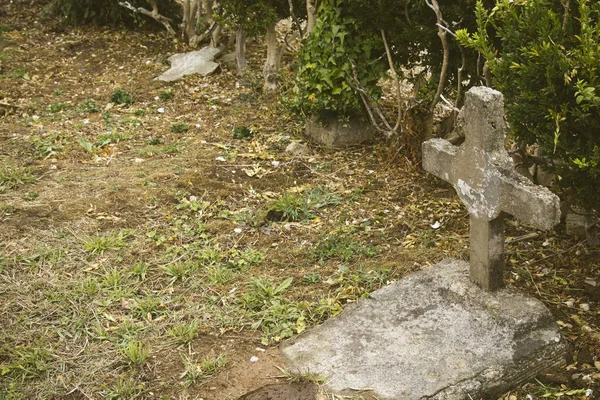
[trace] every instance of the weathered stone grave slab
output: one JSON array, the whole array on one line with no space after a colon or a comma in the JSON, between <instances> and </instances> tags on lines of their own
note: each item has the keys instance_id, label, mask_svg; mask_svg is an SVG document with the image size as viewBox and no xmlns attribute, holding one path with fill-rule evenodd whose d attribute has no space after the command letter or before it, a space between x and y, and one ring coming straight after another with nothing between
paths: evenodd
<instances>
[{"instance_id":1,"label":"weathered stone grave slab","mask_svg":"<svg viewBox=\"0 0 600 400\"><path fill-rule=\"evenodd\" d=\"M426 170L453 184L471 216L471 262L447 260L373 293L372 297L346 309L341 315L281 346L282 353L292 370L326 375L330 389L336 392L372 391L378 398L392 400L489 398L531 379L540 372L565 363L566 346L550 313L541 302L504 285L502 275L504 268L504 216L509 213L540 229L549 229L560 220L558 198L545 188L535 186L515 172L510 158L504 148L503 95L488 88L473 88L467 93L465 105L460 115L466 141L458 148L440 138L423 143L423 165Z\"/></svg>"},{"instance_id":2,"label":"weathered stone grave slab","mask_svg":"<svg viewBox=\"0 0 600 400\"><path fill-rule=\"evenodd\" d=\"M468 399L490 398L534 377L541 371L564 362L564 344L550 313L542 303L511 288L505 288L492 293L481 289L470 281L468 274L469 266L465 261L448 260L421 271L373 293L371 298L349 307L337 317L293 340L287 341L280 346L289 369L325 375L329 390L342 394L371 391L381 400Z\"/></svg>"},{"instance_id":3,"label":"weathered stone grave slab","mask_svg":"<svg viewBox=\"0 0 600 400\"><path fill-rule=\"evenodd\" d=\"M168 58L172 67L155 79L168 82L173 82L187 75L198 74L205 76L209 75L215 71L219 66L219 64L213 61L214 59L220 51L220 49L208 46L199 50L185 53L175 54Z\"/></svg>"}]
</instances>

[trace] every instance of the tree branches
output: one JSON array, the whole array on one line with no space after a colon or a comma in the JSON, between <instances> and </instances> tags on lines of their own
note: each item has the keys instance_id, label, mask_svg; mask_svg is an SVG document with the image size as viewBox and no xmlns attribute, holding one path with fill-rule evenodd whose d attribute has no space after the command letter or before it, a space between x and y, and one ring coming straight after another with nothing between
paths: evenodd
<instances>
[{"instance_id":1,"label":"tree branches","mask_svg":"<svg viewBox=\"0 0 600 400\"><path fill-rule=\"evenodd\" d=\"M120 2L119 1L119 5L124 7L136 13L139 13L150 17L154 19L165 27L170 35L175 36L176 32L171 25L172 19L166 17L160 14L155 0L147 0L152 7L152 11L146 9L142 7L135 7L131 5L128 1Z\"/></svg>"},{"instance_id":2,"label":"tree branches","mask_svg":"<svg viewBox=\"0 0 600 400\"><path fill-rule=\"evenodd\" d=\"M442 43L443 53L443 59L438 86L438 87L430 106L430 112L433 113L435 107L439 101L442 93L445 87L447 76L447 72L449 63L450 53L449 45L447 37L447 31L446 24L444 20L437 0L425 0L427 4L434 12L436 16L438 31L438 35Z\"/></svg>"}]
</instances>

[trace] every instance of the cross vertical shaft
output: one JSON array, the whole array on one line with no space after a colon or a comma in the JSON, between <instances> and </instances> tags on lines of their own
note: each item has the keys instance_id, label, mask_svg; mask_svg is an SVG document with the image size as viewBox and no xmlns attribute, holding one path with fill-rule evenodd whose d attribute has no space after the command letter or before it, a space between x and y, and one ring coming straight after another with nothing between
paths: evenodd
<instances>
[{"instance_id":1,"label":"cross vertical shaft","mask_svg":"<svg viewBox=\"0 0 600 400\"><path fill-rule=\"evenodd\" d=\"M485 218L479 218L471 214L470 219L471 242L470 244L470 272L471 280L484 289L492 291L500 288L504 285L503 278L503 273L505 265L504 254L504 219L502 215L490 221Z\"/></svg>"}]
</instances>

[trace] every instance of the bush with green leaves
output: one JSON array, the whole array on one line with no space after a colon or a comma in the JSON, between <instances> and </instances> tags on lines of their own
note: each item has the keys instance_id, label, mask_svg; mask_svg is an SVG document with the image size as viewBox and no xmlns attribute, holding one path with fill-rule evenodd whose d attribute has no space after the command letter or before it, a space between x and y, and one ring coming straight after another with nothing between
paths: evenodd
<instances>
[{"instance_id":1,"label":"bush with green leaves","mask_svg":"<svg viewBox=\"0 0 600 400\"><path fill-rule=\"evenodd\" d=\"M371 35L363 35L357 18L347 14L343 6L344 0L325 0L320 5L319 16L314 29L297 54L296 61L298 66L295 91L290 103L293 110L301 114L319 117L324 119L333 116L350 116L362 114L362 108L356 86L356 81L369 90L372 97L379 97L380 91L376 84L386 69L386 62L379 57L382 47Z\"/></svg>"},{"instance_id":2,"label":"bush with green leaves","mask_svg":"<svg viewBox=\"0 0 600 400\"><path fill-rule=\"evenodd\" d=\"M280 19L289 17L290 11L290 2L287 0L256 0L252 1L242 0L221 0L219 3L222 12L215 16L221 23L236 27L243 28L247 34L253 36L265 33L266 27L269 23L277 22ZM291 1L296 17L303 18L306 13L306 5L304 0L293 0Z\"/></svg>"},{"instance_id":3,"label":"bush with green leaves","mask_svg":"<svg viewBox=\"0 0 600 400\"><path fill-rule=\"evenodd\" d=\"M468 87L478 83L481 77L476 72L477 56L462 50L458 43L452 39L453 31L462 27L475 28L474 0L437 0L443 28L438 27L436 14L428 2L405 0L325 0L320 3L317 23L314 31L305 41L297 56L297 79L293 94L287 98L292 110L300 114L329 119L328 115L347 116L363 114L364 104L358 93L362 92L371 109L374 104L381 103L379 82L381 78L388 78L387 71L392 64L399 80L406 80L413 85L414 90L409 101L412 115L432 123L432 110L440 98L435 95L440 87L440 92L460 106L464 90L458 90L458 82ZM398 99L400 110L407 107L402 98ZM440 38L442 32L445 36L444 44Z\"/></svg>"},{"instance_id":4,"label":"bush with green leaves","mask_svg":"<svg viewBox=\"0 0 600 400\"><path fill-rule=\"evenodd\" d=\"M600 198L598 194L600 182L600 77L598 73L600 62L600 3L587 0L542 1L536 0L521 2L498 0L491 10L485 8L480 1L477 5L478 30L470 34L463 30L459 32L458 38L463 45L476 49L486 58L494 87L504 93L509 125L514 138L527 144L537 143L550 163L544 167L559 175L558 184L587 208L600 209Z\"/></svg>"}]
</instances>

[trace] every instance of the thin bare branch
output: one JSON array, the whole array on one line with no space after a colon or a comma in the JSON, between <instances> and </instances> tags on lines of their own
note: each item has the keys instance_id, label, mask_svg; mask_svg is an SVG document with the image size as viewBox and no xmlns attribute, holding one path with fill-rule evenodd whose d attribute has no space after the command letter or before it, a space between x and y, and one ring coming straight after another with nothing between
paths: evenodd
<instances>
[{"instance_id":1,"label":"thin bare branch","mask_svg":"<svg viewBox=\"0 0 600 400\"><path fill-rule=\"evenodd\" d=\"M174 36L177 34L171 25L173 21L169 18L164 16L159 13L157 5L153 0L148 1L154 9L151 11L141 7L135 7L127 1L123 2L119 2L119 5L124 7L136 13L139 13L150 17L154 19L165 27L170 35Z\"/></svg>"},{"instance_id":2,"label":"thin bare branch","mask_svg":"<svg viewBox=\"0 0 600 400\"><path fill-rule=\"evenodd\" d=\"M442 43L443 51L443 58L442 67L440 73L440 77L437 90L435 94L431 105L430 106L430 112L433 112L445 87L449 62L449 46L447 36L447 30L440 27L445 23L437 0L425 0L427 5L433 10L436 16L438 29L438 35Z\"/></svg>"},{"instance_id":3,"label":"thin bare branch","mask_svg":"<svg viewBox=\"0 0 600 400\"><path fill-rule=\"evenodd\" d=\"M293 5L293 0L288 0L290 15L292 18L297 27L299 34L300 39L302 39L303 38L303 34L302 27L295 13Z\"/></svg>"},{"instance_id":4,"label":"thin bare branch","mask_svg":"<svg viewBox=\"0 0 600 400\"><path fill-rule=\"evenodd\" d=\"M351 60L353 75L348 75L355 84L350 84L359 94L371 119L373 126L387 137L391 137L395 133L378 105L376 100L372 98L370 94L361 84L358 78L358 74L356 66L354 62ZM381 121L381 123L377 122L374 114L375 112ZM386 127L382 129L381 124Z\"/></svg>"},{"instance_id":5,"label":"thin bare branch","mask_svg":"<svg viewBox=\"0 0 600 400\"><path fill-rule=\"evenodd\" d=\"M390 49L388 44L384 30L382 28L381 32L382 38L386 52L387 57L391 73L396 87L397 95L397 118L396 123L392 131L396 134L402 123L403 116L401 98L401 88L398 75L394 66L392 58Z\"/></svg>"}]
</instances>

